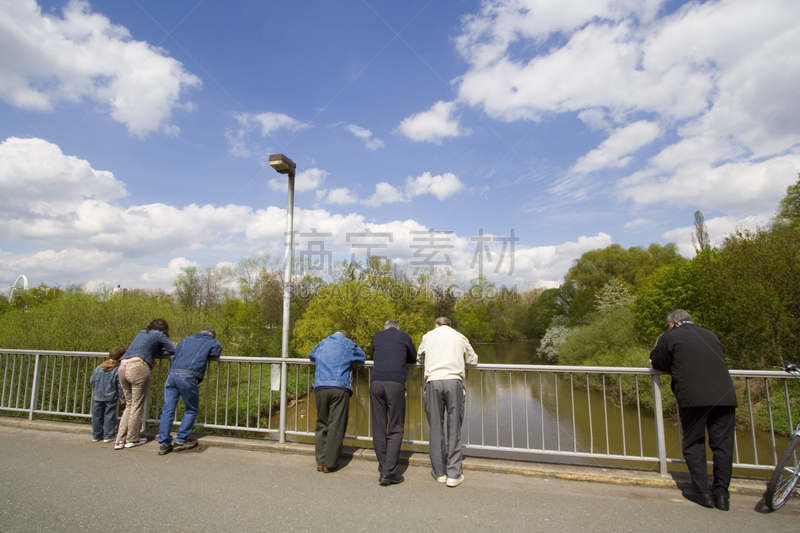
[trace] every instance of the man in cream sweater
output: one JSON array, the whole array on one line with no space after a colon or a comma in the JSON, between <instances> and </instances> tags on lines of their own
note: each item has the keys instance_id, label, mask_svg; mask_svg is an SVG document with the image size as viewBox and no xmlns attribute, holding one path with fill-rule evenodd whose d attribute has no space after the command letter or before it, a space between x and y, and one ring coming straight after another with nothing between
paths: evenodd
<instances>
[{"instance_id":1,"label":"man in cream sweater","mask_svg":"<svg viewBox=\"0 0 800 533\"><path fill-rule=\"evenodd\" d=\"M463 483L461 437L461 433L465 404L465 389L463 383L465 377L467 364L477 364L477 356L466 337L450 327L451 321L444 316L435 320L435 328L424 335L418 350L418 362L424 363L426 383L425 388L425 408L430 428L429 443L429 454L432 465L432 475L438 482L445 483L449 487L455 487Z\"/></svg>"}]
</instances>

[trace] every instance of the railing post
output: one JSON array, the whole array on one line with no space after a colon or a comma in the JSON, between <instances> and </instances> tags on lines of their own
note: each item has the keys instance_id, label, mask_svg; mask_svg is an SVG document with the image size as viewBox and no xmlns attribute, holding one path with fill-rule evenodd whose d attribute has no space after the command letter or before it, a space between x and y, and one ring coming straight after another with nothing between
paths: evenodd
<instances>
[{"instance_id":1,"label":"railing post","mask_svg":"<svg viewBox=\"0 0 800 533\"><path fill-rule=\"evenodd\" d=\"M657 452L659 463L659 472L661 476L668 477L667 464L664 421L660 375L656 373L652 373L651 378L653 389L654 410L657 448Z\"/></svg>"},{"instance_id":2,"label":"railing post","mask_svg":"<svg viewBox=\"0 0 800 533\"><path fill-rule=\"evenodd\" d=\"M36 353L35 358L34 372L32 388L30 400L28 420L33 420L34 416L34 412L36 403L38 399L40 376L40 365L41 355Z\"/></svg>"}]
</instances>

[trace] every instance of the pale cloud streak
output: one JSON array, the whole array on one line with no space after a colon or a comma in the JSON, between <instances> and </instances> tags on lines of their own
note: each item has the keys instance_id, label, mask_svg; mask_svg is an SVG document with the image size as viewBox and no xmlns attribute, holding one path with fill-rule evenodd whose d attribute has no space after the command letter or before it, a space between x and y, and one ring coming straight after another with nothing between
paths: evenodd
<instances>
[{"instance_id":1,"label":"pale cloud streak","mask_svg":"<svg viewBox=\"0 0 800 533\"><path fill-rule=\"evenodd\" d=\"M349 125L344 128L362 141L368 150L374 151L385 146L382 140L373 136L372 132L369 130L356 125Z\"/></svg>"}]
</instances>

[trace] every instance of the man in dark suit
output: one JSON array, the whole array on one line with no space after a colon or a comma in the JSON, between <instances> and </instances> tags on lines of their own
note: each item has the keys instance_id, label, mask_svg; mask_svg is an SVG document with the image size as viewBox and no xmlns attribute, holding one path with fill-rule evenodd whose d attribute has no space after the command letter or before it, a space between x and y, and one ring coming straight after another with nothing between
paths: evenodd
<instances>
[{"instance_id":1,"label":"man in dark suit","mask_svg":"<svg viewBox=\"0 0 800 533\"><path fill-rule=\"evenodd\" d=\"M404 480L403 476L396 473L396 467L404 433L406 365L415 363L417 355L416 349L411 338L407 333L400 331L398 321L389 320L385 323L384 330L375 334L373 344L373 357L374 365L371 376L370 389L370 398L373 440L374 449L379 463L379 485L384 486L400 483Z\"/></svg>"},{"instance_id":2,"label":"man in dark suit","mask_svg":"<svg viewBox=\"0 0 800 533\"><path fill-rule=\"evenodd\" d=\"M737 400L720 341L714 333L695 325L687 311L676 310L668 315L667 322L668 331L661 335L650 355L651 366L655 369L670 373L672 377L672 389L676 397L683 436L682 449L692 482L692 490L682 490L682 496L702 506L728 511L729 507L729 485L732 473L732 464L735 430L735 411ZM709 491L705 445L706 428L708 432L709 445L713 453L713 483Z\"/></svg>"}]
</instances>

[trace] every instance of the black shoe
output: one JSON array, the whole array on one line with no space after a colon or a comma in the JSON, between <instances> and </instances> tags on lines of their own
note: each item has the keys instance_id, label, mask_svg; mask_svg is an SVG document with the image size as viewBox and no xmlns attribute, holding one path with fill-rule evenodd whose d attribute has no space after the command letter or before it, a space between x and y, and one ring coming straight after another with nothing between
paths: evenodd
<instances>
[{"instance_id":1,"label":"black shoe","mask_svg":"<svg viewBox=\"0 0 800 533\"><path fill-rule=\"evenodd\" d=\"M165 455L173 451L173 445L170 443L161 443L159 447L158 455Z\"/></svg>"},{"instance_id":2,"label":"black shoe","mask_svg":"<svg viewBox=\"0 0 800 533\"><path fill-rule=\"evenodd\" d=\"M330 468L323 465L322 467L321 465L321 471L324 473L331 473L335 471L337 469L335 468ZM320 471L319 469L318 467L318 471Z\"/></svg>"},{"instance_id":3,"label":"black shoe","mask_svg":"<svg viewBox=\"0 0 800 533\"><path fill-rule=\"evenodd\" d=\"M404 476L397 474L392 474L388 476L379 476L379 484L382 486L388 486L392 484L398 484L404 482Z\"/></svg>"},{"instance_id":4,"label":"black shoe","mask_svg":"<svg viewBox=\"0 0 800 533\"><path fill-rule=\"evenodd\" d=\"M729 496L721 494L714 494L714 505L718 510L727 511L730 509L730 503Z\"/></svg>"},{"instance_id":5,"label":"black shoe","mask_svg":"<svg viewBox=\"0 0 800 533\"><path fill-rule=\"evenodd\" d=\"M324 466L322 465L317 465L317 471L319 472L323 472L324 470Z\"/></svg>"},{"instance_id":6,"label":"black shoe","mask_svg":"<svg viewBox=\"0 0 800 533\"><path fill-rule=\"evenodd\" d=\"M682 490L682 496L688 500L707 508L713 508L715 505L713 500L710 495L697 492L693 490Z\"/></svg>"}]
</instances>

